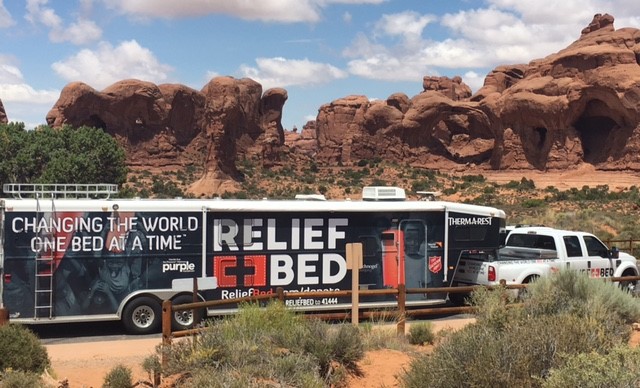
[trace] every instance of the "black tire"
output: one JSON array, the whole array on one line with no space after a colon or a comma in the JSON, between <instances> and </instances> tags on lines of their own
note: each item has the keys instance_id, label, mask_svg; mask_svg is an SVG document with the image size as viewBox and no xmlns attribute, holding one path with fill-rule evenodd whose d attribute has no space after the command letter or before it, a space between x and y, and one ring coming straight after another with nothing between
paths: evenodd
<instances>
[{"instance_id":1,"label":"black tire","mask_svg":"<svg viewBox=\"0 0 640 388\"><path fill-rule=\"evenodd\" d=\"M464 306L468 304L467 301L471 294L467 293L450 293L448 294L449 298L449 301L455 306Z\"/></svg>"},{"instance_id":2,"label":"black tire","mask_svg":"<svg viewBox=\"0 0 640 388\"><path fill-rule=\"evenodd\" d=\"M635 281L620 281L618 284L621 289L628 292L632 293L636 293L638 292L637 287L637 282ZM625 271L621 276L621 277L632 276L638 276L631 270L625 270Z\"/></svg>"},{"instance_id":3,"label":"black tire","mask_svg":"<svg viewBox=\"0 0 640 388\"><path fill-rule=\"evenodd\" d=\"M529 292L528 287L529 283L533 282L539 278L540 277L536 275L532 275L528 277L522 282L523 285L527 285L527 288L523 288L518 290L517 295L517 299L521 301L527 298L529 294Z\"/></svg>"},{"instance_id":4,"label":"black tire","mask_svg":"<svg viewBox=\"0 0 640 388\"><path fill-rule=\"evenodd\" d=\"M122 320L123 324L128 332L132 334L146 334L155 333L159 331L162 320L162 311L160 303L156 299L149 297L139 297L129 302L125 307L123 311Z\"/></svg>"},{"instance_id":5,"label":"black tire","mask_svg":"<svg viewBox=\"0 0 640 388\"><path fill-rule=\"evenodd\" d=\"M199 324L206 315L206 309L198 309L196 319L194 319L194 310L185 310L173 312L172 317L172 331L178 331L185 330L193 328ZM176 305L188 303L193 303L193 295L180 295L172 300L172 304Z\"/></svg>"}]
</instances>

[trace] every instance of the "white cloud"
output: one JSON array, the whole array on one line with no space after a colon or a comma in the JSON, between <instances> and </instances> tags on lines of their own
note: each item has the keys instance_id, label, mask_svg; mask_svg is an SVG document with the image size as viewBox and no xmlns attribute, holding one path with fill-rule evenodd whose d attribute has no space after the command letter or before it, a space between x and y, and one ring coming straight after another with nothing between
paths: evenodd
<instances>
[{"instance_id":1,"label":"white cloud","mask_svg":"<svg viewBox=\"0 0 640 388\"><path fill-rule=\"evenodd\" d=\"M424 29L428 24L436 20L436 17L432 15L421 15L416 12L410 11L406 11L398 14L383 15L381 19L376 24L376 29L385 35L394 37L396 36L400 36L404 39L406 44L420 40Z\"/></svg>"},{"instance_id":2,"label":"white cloud","mask_svg":"<svg viewBox=\"0 0 640 388\"><path fill-rule=\"evenodd\" d=\"M12 26L15 25L15 21L12 19L11 15L5 7L3 3L3 0L0 0L0 28L7 28Z\"/></svg>"},{"instance_id":3,"label":"white cloud","mask_svg":"<svg viewBox=\"0 0 640 388\"><path fill-rule=\"evenodd\" d=\"M285 87L295 85L316 85L330 82L337 79L346 78L348 74L344 71L328 64L309 61L308 59L298 60L294 60L278 57L274 58L260 58L256 59L257 68L244 65L239 69L242 76L250 78L258 82L262 85L264 90L274 87Z\"/></svg>"},{"instance_id":4,"label":"white cloud","mask_svg":"<svg viewBox=\"0 0 640 388\"><path fill-rule=\"evenodd\" d=\"M527 63L534 59L541 58L558 51L579 38L581 30L590 22L594 14L607 12L611 14L629 15L625 8L640 12L640 3L636 0L601 1L593 0L540 0L533 8L530 3L519 0L487 0L488 7L463 10L438 17L409 11L382 16L370 31L360 33L342 53L349 60L348 68L351 73L365 78L388 80L415 80L429 74L446 73L446 69L469 69L490 68L502 64ZM615 21L617 27L640 24L640 16L624 16ZM450 32L443 38L432 38L430 34L435 23Z\"/></svg>"},{"instance_id":5,"label":"white cloud","mask_svg":"<svg viewBox=\"0 0 640 388\"><path fill-rule=\"evenodd\" d=\"M23 75L20 69L12 63L12 59L7 57L0 56L0 94L2 102L6 105L17 102L40 104L51 104L59 97L59 90L36 90L25 82Z\"/></svg>"},{"instance_id":6,"label":"white cloud","mask_svg":"<svg viewBox=\"0 0 640 388\"><path fill-rule=\"evenodd\" d=\"M77 19L77 21L65 26L63 21L52 8L46 7L48 0L27 0L27 13L25 18L33 24L41 24L50 29L49 37L52 42L59 43L68 41L76 45L82 45L96 41L100 39L102 35L102 31L95 22L81 17ZM84 0L81 5L84 11L90 8L91 3Z\"/></svg>"},{"instance_id":7,"label":"white cloud","mask_svg":"<svg viewBox=\"0 0 640 388\"><path fill-rule=\"evenodd\" d=\"M481 76L481 75L473 71L470 71L465 73L462 77L464 83L468 85L472 90L474 92L478 91L484 84L484 82L485 76Z\"/></svg>"},{"instance_id":8,"label":"white cloud","mask_svg":"<svg viewBox=\"0 0 640 388\"><path fill-rule=\"evenodd\" d=\"M105 42L100 43L97 50L83 49L75 55L52 65L53 70L66 81L83 81L95 88L101 89L123 79L133 78L156 83L166 82L169 73L173 70L170 66L160 63L151 51L139 45L134 39L123 43L115 47Z\"/></svg>"},{"instance_id":9,"label":"white cloud","mask_svg":"<svg viewBox=\"0 0 640 388\"><path fill-rule=\"evenodd\" d=\"M3 103L10 102L15 102L37 104L52 105L58 99L60 91L58 90L37 90L25 83L21 83L19 84L0 84L0 93Z\"/></svg>"},{"instance_id":10,"label":"white cloud","mask_svg":"<svg viewBox=\"0 0 640 388\"><path fill-rule=\"evenodd\" d=\"M106 5L123 13L138 17L161 18L169 19L200 16L212 14L224 14L247 20L257 20L271 22L317 22L320 18L320 8L317 1L309 0L254 0L232 1L188 0L179 1L171 0L102 0Z\"/></svg>"}]
</instances>

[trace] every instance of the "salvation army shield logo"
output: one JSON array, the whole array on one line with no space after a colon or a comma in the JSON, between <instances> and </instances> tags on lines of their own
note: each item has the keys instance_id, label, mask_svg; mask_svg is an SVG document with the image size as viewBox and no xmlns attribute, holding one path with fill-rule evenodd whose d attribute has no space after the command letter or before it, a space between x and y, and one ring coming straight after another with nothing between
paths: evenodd
<instances>
[{"instance_id":1,"label":"salvation army shield logo","mask_svg":"<svg viewBox=\"0 0 640 388\"><path fill-rule=\"evenodd\" d=\"M429 271L433 273L437 273L441 271L442 269L442 257L440 256L430 256L429 259L428 265Z\"/></svg>"}]
</instances>

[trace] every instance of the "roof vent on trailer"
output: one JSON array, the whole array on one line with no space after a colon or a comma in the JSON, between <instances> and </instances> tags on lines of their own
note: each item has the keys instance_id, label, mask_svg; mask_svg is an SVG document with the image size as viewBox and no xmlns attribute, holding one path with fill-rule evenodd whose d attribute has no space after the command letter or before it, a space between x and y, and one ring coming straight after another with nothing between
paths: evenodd
<instances>
[{"instance_id":1,"label":"roof vent on trailer","mask_svg":"<svg viewBox=\"0 0 640 388\"><path fill-rule=\"evenodd\" d=\"M397 187L375 186L369 186L363 188L362 199L366 201L402 201L406 199L405 190L401 188Z\"/></svg>"}]
</instances>

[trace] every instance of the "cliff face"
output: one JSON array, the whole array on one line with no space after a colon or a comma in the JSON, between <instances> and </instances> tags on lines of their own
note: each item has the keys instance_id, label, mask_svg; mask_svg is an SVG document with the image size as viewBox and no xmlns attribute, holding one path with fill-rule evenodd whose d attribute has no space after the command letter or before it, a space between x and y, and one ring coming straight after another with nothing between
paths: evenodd
<instances>
[{"instance_id":1,"label":"cliff face","mask_svg":"<svg viewBox=\"0 0 640 388\"><path fill-rule=\"evenodd\" d=\"M69 125L76 127L84 125L98 127L117 138L126 151L128 165L134 170L181 170L190 165L204 166L204 174L189 190L196 195L208 195L218 192L233 189L235 182L241 178L235 166L237 158L244 155L257 155L269 160L280 154L277 150L284 146L284 132L281 124L282 108L287 98L285 89L270 89L263 94L261 85L250 79L236 79L229 77L219 77L213 79L199 91L181 85L169 84L157 85L136 80L125 80L112 85L102 91L97 91L83 83L71 83L64 88L59 99L47 116L47 123L54 127Z\"/></svg>"},{"instance_id":2,"label":"cliff face","mask_svg":"<svg viewBox=\"0 0 640 388\"><path fill-rule=\"evenodd\" d=\"M249 79L214 78L200 92L181 85L156 85L134 80L121 81L99 92L81 83L68 84L47 117L49 125L98 126L116 137L127 151L129 165L134 169L160 168L177 170L189 165L204 166L204 174L190 189L195 195L220 193L233 187L240 178L235 166L239 159L247 157L261 161L266 168L280 162L281 155L288 154L289 158L311 158L318 163L347 165L375 157L434 168L462 168L470 164L487 169L567 169L582 163L589 163L602 170L640 170L640 30L629 28L614 30L612 15L595 15L576 41L561 51L525 64L499 66L486 76L484 86L473 95L459 77L424 77L423 92L412 97L397 92L383 101L371 101L365 96L351 95L321 106L316 120L306 124L301 132L284 132L281 123L282 109L288 97L285 89L270 89L263 93L261 85Z\"/></svg>"},{"instance_id":3,"label":"cliff face","mask_svg":"<svg viewBox=\"0 0 640 388\"><path fill-rule=\"evenodd\" d=\"M385 101L369 101L365 96L349 96L322 106L317 117L316 130L318 158L327 163L349 163L375 155L386 159L423 164L438 168L470 163L493 169L566 169L584 162L592 164L601 169L639 169L640 103L640 29L614 29L611 15L596 15L577 41L561 51L530 63L497 67L486 78L484 86L473 97L459 79L425 77L422 93L411 98L403 95L393 95Z\"/></svg>"}]
</instances>

